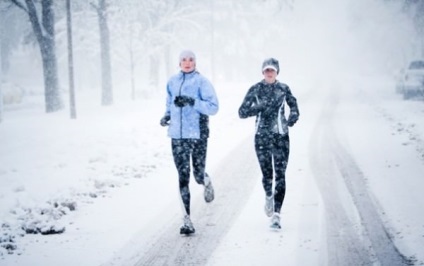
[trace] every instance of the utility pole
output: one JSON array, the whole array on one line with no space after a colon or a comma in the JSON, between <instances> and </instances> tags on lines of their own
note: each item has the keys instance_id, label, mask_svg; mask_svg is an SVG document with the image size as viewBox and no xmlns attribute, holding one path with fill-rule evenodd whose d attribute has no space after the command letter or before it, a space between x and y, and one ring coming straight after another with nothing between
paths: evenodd
<instances>
[{"instance_id":1,"label":"utility pole","mask_svg":"<svg viewBox=\"0 0 424 266\"><path fill-rule=\"evenodd\" d=\"M75 98L74 79L73 58L72 32L71 8L70 0L66 0L67 20L67 28L68 50L68 62L69 84L70 106L70 115L71 119L76 119L76 109Z\"/></svg>"},{"instance_id":2,"label":"utility pole","mask_svg":"<svg viewBox=\"0 0 424 266\"><path fill-rule=\"evenodd\" d=\"M214 15L215 11L214 0L212 0L211 2L210 0L211 8L210 20L211 26L211 67L212 77L211 79L212 83L216 82L215 75L215 22Z\"/></svg>"},{"instance_id":3,"label":"utility pole","mask_svg":"<svg viewBox=\"0 0 424 266\"><path fill-rule=\"evenodd\" d=\"M2 122L3 118L3 99L2 82L2 70L3 65L2 62L2 45L0 42L0 123ZM2 28L3 23L0 23L0 38L1 38L3 33ZM3 19L0 18L1 22L3 22ZM0 12L2 12L1 9Z\"/></svg>"},{"instance_id":4,"label":"utility pole","mask_svg":"<svg viewBox=\"0 0 424 266\"><path fill-rule=\"evenodd\" d=\"M3 118L3 99L2 82L2 65L0 62L0 123L2 122ZM0 61L1 63L2 52L1 54L2 47L0 43Z\"/></svg>"}]
</instances>

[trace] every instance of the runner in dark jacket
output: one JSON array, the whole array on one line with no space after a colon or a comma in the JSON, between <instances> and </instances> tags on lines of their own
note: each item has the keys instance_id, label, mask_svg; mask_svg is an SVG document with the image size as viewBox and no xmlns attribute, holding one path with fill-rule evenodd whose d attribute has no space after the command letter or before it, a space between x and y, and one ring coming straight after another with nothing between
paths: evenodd
<instances>
[{"instance_id":1,"label":"runner in dark jacket","mask_svg":"<svg viewBox=\"0 0 424 266\"><path fill-rule=\"evenodd\" d=\"M267 216L271 217L272 227L281 228L280 221L280 212L284 200L286 188L285 174L289 156L289 132L288 128L294 125L297 121L299 117L299 112L296 99L292 94L289 88L286 84L279 82L276 78L279 73L279 64L277 59L270 58L263 61L262 70L264 79L251 87L248 91L239 109L239 114L240 118L244 118L256 116L255 149L263 177L262 182L266 196L265 211ZM289 106L290 112L287 119L285 115L285 102ZM273 177L275 171L275 186L273 192Z\"/></svg>"}]
</instances>

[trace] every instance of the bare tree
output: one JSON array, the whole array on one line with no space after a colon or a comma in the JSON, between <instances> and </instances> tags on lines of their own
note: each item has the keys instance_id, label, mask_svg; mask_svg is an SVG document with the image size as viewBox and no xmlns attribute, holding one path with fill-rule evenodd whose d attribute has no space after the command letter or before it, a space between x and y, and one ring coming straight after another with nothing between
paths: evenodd
<instances>
[{"instance_id":1,"label":"bare tree","mask_svg":"<svg viewBox=\"0 0 424 266\"><path fill-rule=\"evenodd\" d=\"M72 32L72 24L71 9L71 5L70 0L66 0L67 25L67 29L68 51L68 63L69 83L70 105L70 115L72 119L76 119L76 113L75 96L74 79L73 58Z\"/></svg>"},{"instance_id":2,"label":"bare tree","mask_svg":"<svg viewBox=\"0 0 424 266\"><path fill-rule=\"evenodd\" d=\"M0 42L0 123L2 122L3 118L3 94L2 87L3 77L2 79L3 73L3 66L2 61L3 63L2 57L3 53L2 52L2 45ZM0 40L2 39L3 35L3 27L4 23L3 14L3 10L0 9L0 14L3 16L0 16Z\"/></svg>"},{"instance_id":3,"label":"bare tree","mask_svg":"<svg viewBox=\"0 0 424 266\"><path fill-rule=\"evenodd\" d=\"M2 122L3 118L3 98L2 83L3 79L2 78L2 68L3 68L1 64L0 65L0 123ZM2 47L0 44L0 61L1 63L2 53ZM3 24L1 22L0 24L0 31L1 33L1 28Z\"/></svg>"},{"instance_id":4,"label":"bare tree","mask_svg":"<svg viewBox=\"0 0 424 266\"><path fill-rule=\"evenodd\" d=\"M53 0L41 0L41 21L40 21L35 3L33 0L25 0L25 5L18 0L9 0L28 14L31 25L38 42L42 58L44 78L45 96L45 104L46 112L54 112L59 110L63 107L60 94L57 69L57 61L55 49L55 32L54 27L55 21L53 7Z\"/></svg>"},{"instance_id":5,"label":"bare tree","mask_svg":"<svg viewBox=\"0 0 424 266\"><path fill-rule=\"evenodd\" d=\"M102 99L101 103L105 106L113 104L112 80L111 73L110 46L110 42L108 22L107 17L107 8L108 6L106 0L99 0L98 5L92 4L92 6L96 9L98 16L99 25L100 33L101 61L102 77Z\"/></svg>"},{"instance_id":6,"label":"bare tree","mask_svg":"<svg viewBox=\"0 0 424 266\"><path fill-rule=\"evenodd\" d=\"M122 65L121 69L128 69L129 80L131 85L131 98L135 99L136 82L144 82L148 87L143 89L146 95L153 92L158 86L161 78L160 76L163 60L165 61L165 66L166 76L171 75L171 66L175 65L175 61L168 62L173 48L180 45L181 39L177 33L177 29L181 29L185 32L201 32L205 29L201 23L196 21L204 15L204 11L199 12L199 7L191 3L172 0L157 1L157 2L148 1L136 2L132 0L124 0L117 3L109 10L111 15L109 18L113 26L111 30L114 46L118 49L111 49L112 56L118 63ZM146 72L142 73L138 72L143 68Z\"/></svg>"}]
</instances>

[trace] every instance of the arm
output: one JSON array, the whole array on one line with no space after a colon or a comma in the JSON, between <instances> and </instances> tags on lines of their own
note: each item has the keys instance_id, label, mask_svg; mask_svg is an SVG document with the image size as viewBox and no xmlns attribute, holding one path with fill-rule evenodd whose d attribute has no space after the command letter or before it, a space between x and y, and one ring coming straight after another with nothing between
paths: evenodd
<instances>
[{"instance_id":1,"label":"arm","mask_svg":"<svg viewBox=\"0 0 424 266\"><path fill-rule=\"evenodd\" d=\"M161 118L160 123L161 126L168 126L171 118L170 115L170 105L172 102L172 96L170 92L169 86L169 82L167 85L167 91L166 104L166 108L164 116Z\"/></svg>"},{"instance_id":2,"label":"arm","mask_svg":"<svg viewBox=\"0 0 424 266\"><path fill-rule=\"evenodd\" d=\"M254 88L255 87L251 87L247 93L240 107L239 108L239 117L241 118L245 118L258 115L261 112L262 108L261 106L257 104L256 92Z\"/></svg>"},{"instance_id":3,"label":"arm","mask_svg":"<svg viewBox=\"0 0 424 266\"><path fill-rule=\"evenodd\" d=\"M171 92L170 88L170 84L168 83L166 87L167 94L166 101L166 107L165 116L170 116L170 107L172 103L172 101L173 101Z\"/></svg>"},{"instance_id":4,"label":"arm","mask_svg":"<svg viewBox=\"0 0 424 266\"><path fill-rule=\"evenodd\" d=\"M219 103L214 89L212 85L207 79L203 78L200 84L201 88L200 89L200 98L195 100L193 107L199 112L206 115L213 115L217 113L219 108Z\"/></svg>"},{"instance_id":5,"label":"arm","mask_svg":"<svg viewBox=\"0 0 424 266\"><path fill-rule=\"evenodd\" d=\"M290 87L287 87L287 91L286 100L287 103L290 108L290 113L288 119L288 124L289 126L293 126L297 121L299 117L299 111L297 103L297 99L293 96L289 88Z\"/></svg>"}]
</instances>

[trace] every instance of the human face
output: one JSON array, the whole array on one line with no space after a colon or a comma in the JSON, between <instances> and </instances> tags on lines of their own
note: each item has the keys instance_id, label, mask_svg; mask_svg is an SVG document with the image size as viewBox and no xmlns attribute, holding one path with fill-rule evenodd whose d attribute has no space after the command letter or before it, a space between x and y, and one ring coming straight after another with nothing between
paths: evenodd
<instances>
[{"instance_id":1,"label":"human face","mask_svg":"<svg viewBox=\"0 0 424 266\"><path fill-rule=\"evenodd\" d=\"M266 82L267 83L271 84L275 82L276 81L277 73L274 69L268 68L263 71L264 78Z\"/></svg>"},{"instance_id":2,"label":"human face","mask_svg":"<svg viewBox=\"0 0 424 266\"><path fill-rule=\"evenodd\" d=\"M187 73L192 72L195 68L195 60L192 58L183 58L180 62L180 67L182 72Z\"/></svg>"}]
</instances>

